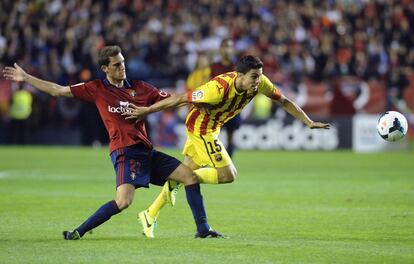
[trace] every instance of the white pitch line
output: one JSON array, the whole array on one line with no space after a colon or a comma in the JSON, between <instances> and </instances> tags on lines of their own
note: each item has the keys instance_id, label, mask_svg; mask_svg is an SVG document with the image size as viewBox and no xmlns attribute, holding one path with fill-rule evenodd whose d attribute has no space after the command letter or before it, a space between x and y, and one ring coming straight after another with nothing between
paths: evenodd
<instances>
[{"instance_id":1,"label":"white pitch line","mask_svg":"<svg viewBox=\"0 0 414 264\"><path fill-rule=\"evenodd\" d=\"M1 172L0 170L0 178L6 178L11 176L9 172Z\"/></svg>"},{"instance_id":2,"label":"white pitch line","mask_svg":"<svg viewBox=\"0 0 414 264\"><path fill-rule=\"evenodd\" d=\"M63 181L61 182L70 181L90 181L92 180L96 182L106 182L111 181L114 179L110 177L104 178L97 178L99 179L88 177L83 177L72 175L51 175L45 176L41 173L37 172L30 171L32 172L24 171L0 171L0 180L3 179L10 178L14 176L19 175L19 179L39 180L54 181Z\"/></svg>"}]
</instances>

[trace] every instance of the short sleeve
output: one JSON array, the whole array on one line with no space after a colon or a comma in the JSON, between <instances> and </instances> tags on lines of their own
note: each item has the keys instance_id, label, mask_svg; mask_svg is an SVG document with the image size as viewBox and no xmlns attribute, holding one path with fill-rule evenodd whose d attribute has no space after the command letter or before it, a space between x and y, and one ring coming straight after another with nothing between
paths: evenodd
<instances>
[{"instance_id":1,"label":"short sleeve","mask_svg":"<svg viewBox=\"0 0 414 264\"><path fill-rule=\"evenodd\" d=\"M96 87L97 87L94 81L89 82L85 83L80 83L73 85L70 86L71 92L75 98L89 102L94 103L96 98Z\"/></svg>"},{"instance_id":2,"label":"short sleeve","mask_svg":"<svg viewBox=\"0 0 414 264\"><path fill-rule=\"evenodd\" d=\"M145 89L147 95L148 101L148 105L151 105L166 98L171 96L171 94L167 92L160 90L152 85L148 83L144 82L141 82L141 85L146 88Z\"/></svg>"},{"instance_id":3,"label":"short sleeve","mask_svg":"<svg viewBox=\"0 0 414 264\"><path fill-rule=\"evenodd\" d=\"M225 87L219 83L219 82L214 79L212 79L212 80L201 86L200 86L193 91L188 91L187 94L188 102L195 103L202 103L215 104L219 102L223 99L225 91Z\"/></svg>"},{"instance_id":4,"label":"short sleeve","mask_svg":"<svg viewBox=\"0 0 414 264\"><path fill-rule=\"evenodd\" d=\"M263 94L271 99L276 100L278 100L281 96L282 95L280 91L268 78L268 77L263 74L262 74L260 78L259 87L258 86L259 92L259 93Z\"/></svg>"}]
</instances>

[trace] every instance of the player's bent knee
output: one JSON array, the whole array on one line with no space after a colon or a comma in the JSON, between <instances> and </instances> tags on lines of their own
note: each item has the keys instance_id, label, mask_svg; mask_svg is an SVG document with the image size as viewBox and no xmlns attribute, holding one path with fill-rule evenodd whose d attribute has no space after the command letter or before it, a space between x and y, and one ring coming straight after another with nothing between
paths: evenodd
<instances>
[{"instance_id":1,"label":"player's bent knee","mask_svg":"<svg viewBox=\"0 0 414 264\"><path fill-rule=\"evenodd\" d=\"M235 181L237 175L235 174L237 173L229 173L231 174L227 175L227 183L231 183Z\"/></svg>"},{"instance_id":2,"label":"player's bent knee","mask_svg":"<svg viewBox=\"0 0 414 264\"><path fill-rule=\"evenodd\" d=\"M196 175L191 171L187 174L186 172L186 176L183 178L183 182L182 182L185 186L194 184L198 183L198 179Z\"/></svg>"},{"instance_id":3,"label":"player's bent knee","mask_svg":"<svg viewBox=\"0 0 414 264\"><path fill-rule=\"evenodd\" d=\"M198 183L198 179L197 177L190 168L183 164L181 164L168 178L168 179L177 181L184 184L185 186L194 184Z\"/></svg>"},{"instance_id":4,"label":"player's bent knee","mask_svg":"<svg viewBox=\"0 0 414 264\"><path fill-rule=\"evenodd\" d=\"M132 200L120 199L121 200L116 200L116 203L120 211L121 209L121 211L127 208L132 204Z\"/></svg>"},{"instance_id":5,"label":"player's bent knee","mask_svg":"<svg viewBox=\"0 0 414 264\"><path fill-rule=\"evenodd\" d=\"M219 176L219 182L222 183L230 183L234 182L237 176L237 170L234 168L233 168Z\"/></svg>"}]
</instances>

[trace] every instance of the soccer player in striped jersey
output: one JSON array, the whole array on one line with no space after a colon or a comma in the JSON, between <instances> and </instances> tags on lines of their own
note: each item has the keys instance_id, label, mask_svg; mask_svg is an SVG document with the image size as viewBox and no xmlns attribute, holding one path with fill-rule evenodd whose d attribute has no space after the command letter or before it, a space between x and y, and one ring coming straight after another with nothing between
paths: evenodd
<instances>
[{"instance_id":1,"label":"soccer player in striped jersey","mask_svg":"<svg viewBox=\"0 0 414 264\"><path fill-rule=\"evenodd\" d=\"M83 223L72 231L63 231L63 238L67 240L78 240L89 231L105 222L132 204L136 188L144 187L148 188L149 184L163 186L167 180L173 180L184 184L188 203L192 211L197 228L196 237L223 237L223 235L211 229L208 224L198 181L191 169L181 163L175 158L154 149L147 135L143 121L135 122L128 121L121 115L127 111L129 103L140 106L147 106L171 96L169 94L159 90L149 84L142 81L128 80L126 76L125 61L119 46L106 46L98 53L98 62L106 76L105 80L95 80L70 86L63 86L37 78L27 73L16 64L12 67L7 67L2 71L7 79L19 82L26 82L36 88L53 96L61 96L72 97L92 103L96 105L109 135L110 141L109 147L111 159L115 170L116 180L116 198L104 204ZM144 214L139 214L140 219L147 237L153 237L150 227L155 223ZM168 199L169 194L168 189L157 199L157 205L164 205ZM160 210L160 206L155 209Z\"/></svg>"},{"instance_id":2,"label":"soccer player in striped jersey","mask_svg":"<svg viewBox=\"0 0 414 264\"><path fill-rule=\"evenodd\" d=\"M148 114L166 109L180 106L186 104L191 104L191 108L186 120L187 140L183 150L185 157L183 163L191 168L197 176L200 183L220 184L233 182L237 176L237 171L231 159L219 138L220 128L228 121L242 110L257 94L261 93L275 101L287 112L304 123L311 129L329 129L330 124L312 121L300 107L281 93L263 73L263 64L259 58L254 56L245 56L240 59L236 66L236 71L227 73L217 76L197 89L186 93L174 95L166 99L147 107L141 107L130 105L129 112L124 114L127 119L141 120ZM159 211L150 210L146 211L155 219L158 215ZM159 204L156 208L163 208Z\"/></svg>"}]
</instances>

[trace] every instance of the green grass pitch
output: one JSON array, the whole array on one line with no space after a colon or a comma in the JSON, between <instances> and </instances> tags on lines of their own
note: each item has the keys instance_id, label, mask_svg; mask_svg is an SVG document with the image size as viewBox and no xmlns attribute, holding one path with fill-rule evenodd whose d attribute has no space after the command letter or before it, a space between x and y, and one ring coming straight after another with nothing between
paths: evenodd
<instances>
[{"instance_id":1,"label":"green grass pitch","mask_svg":"<svg viewBox=\"0 0 414 264\"><path fill-rule=\"evenodd\" d=\"M230 236L230 239L193 239L195 227L183 190L179 193L176 207L166 206L159 217L155 240L149 240L142 236L140 226L136 219L137 212L143 210L156 196L161 189L155 185L148 189L138 189L132 206L78 241L66 241L62 239L61 231L75 227L82 222L102 204L114 198L115 190L115 178L107 149L63 147L0 147L0 263L209 263L414 263L414 152L370 154L355 154L351 152L276 152L242 151L236 152L235 163L238 168L238 178L234 183L225 185L203 185L202 189L210 223L216 229ZM178 158L182 158L178 151L166 151Z\"/></svg>"}]
</instances>

